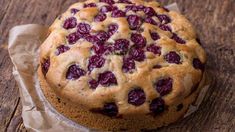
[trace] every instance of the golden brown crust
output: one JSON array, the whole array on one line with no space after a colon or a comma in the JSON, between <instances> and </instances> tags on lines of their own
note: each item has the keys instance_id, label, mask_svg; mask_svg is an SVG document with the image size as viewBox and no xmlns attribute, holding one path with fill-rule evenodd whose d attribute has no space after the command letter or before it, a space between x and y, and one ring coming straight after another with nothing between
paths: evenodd
<instances>
[{"instance_id":1,"label":"golden brown crust","mask_svg":"<svg viewBox=\"0 0 235 132\"><path fill-rule=\"evenodd\" d=\"M62 113L71 118L79 123L84 124L91 127L103 129L105 126L109 129L116 128L128 128L128 122L133 122L132 126L136 123L138 128L153 128L171 123L183 116L190 103L195 100L196 92L192 92L194 87L201 81L203 70L199 63L205 64L206 60L205 52L196 40L196 35L192 25L185 17L174 11L167 11L160 6L160 4L154 1L149 2L140 0L130 0L137 5L143 5L146 7L152 7L158 15L165 15L169 17L171 22L164 24L158 17L151 17L157 23L157 25L146 22L147 17L144 11L127 11L126 16L134 14L145 20L138 30L131 30L126 17L113 18L110 12L106 13L107 17L103 22L95 22L94 19L100 11L101 7L109 4L95 0L89 0L85 2L80 2L73 5L62 16L56 20L50 28L50 34L46 40L42 45L40 49L40 67L45 67L43 63L47 59L49 59L48 70L43 74L39 69L39 77L42 87L46 96L55 107ZM123 61L123 56L115 54L109 54L104 56L105 62L103 66L99 68L94 68L90 73L88 68L89 58L95 54L91 49L94 43L89 42L83 39L79 39L75 44L70 44L66 38L70 34L76 32L76 28L67 29L63 28L65 21L72 17L76 18L77 23L88 23L91 27L91 34L95 34L100 31L107 31L108 25L115 23L118 25L118 29L106 42L113 44L118 39L127 39L132 47L134 44L131 39L132 34L138 32L146 39L146 47L153 45L161 47L161 55L155 54L151 52L145 51L146 58L142 61L135 61L135 70L131 73L127 73L122 71ZM118 108L118 115L122 115L124 119L113 119L89 112L90 109L102 108L106 102L115 102ZM88 82L92 79L97 79L101 73L106 71L112 71L117 81L116 85L107 86L99 85L95 90L90 87ZM155 118L145 115L151 113L149 103L153 100L159 97L163 99L168 110L163 113L159 116ZM128 93L135 87L139 87L143 89L146 98L143 104L138 106L128 103ZM172 78L172 89L165 95L161 95L154 87L157 81L164 78ZM84 70L85 74L77 79L66 79L67 71L72 64L77 64L80 68ZM171 63L164 57L172 51L178 54L180 58L179 64ZM70 49L60 55L56 54L57 48L62 45L66 45ZM63 103L56 103L56 96L69 101L65 106ZM184 106L180 112L175 113L175 106L182 102ZM128 4L116 3L115 6L120 10L124 10ZM161 38L157 40L153 40L151 36L150 32L156 32ZM95 3L97 7L92 7L84 8L84 4ZM199 60L197 68L192 64L195 58ZM169 26L171 31L163 30L162 25ZM177 42L173 39L174 35L178 36L181 42ZM79 11L73 15L70 11L75 8ZM127 117L134 115L136 118L124 120ZM156 65L161 65L160 69L152 68ZM88 122L100 124L92 126ZM77 118L78 115L84 118ZM99 120L96 122L95 118ZM109 128L105 125L111 126ZM142 123L139 119L143 120ZM73 106L75 103L77 106ZM103 125L101 122L105 122Z\"/></svg>"}]
</instances>

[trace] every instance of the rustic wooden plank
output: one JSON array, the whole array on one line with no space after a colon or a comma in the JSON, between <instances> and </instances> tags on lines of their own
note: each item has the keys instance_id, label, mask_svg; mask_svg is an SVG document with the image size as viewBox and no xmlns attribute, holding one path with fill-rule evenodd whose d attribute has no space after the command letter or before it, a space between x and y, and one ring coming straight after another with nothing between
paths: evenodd
<instances>
[{"instance_id":1,"label":"rustic wooden plank","mask_svg":"<svg viewBox=\"0 0 235 132\"><path fill-rule=\"evenodd\" d=\"M208 55L208 68L215 80L199 110L191 116L168 127L161 128L160 131L233 131L235 127L235 89L234 85L235 71L235 54L234 56L235 48L235 0L229 0L218 1L210 0L199 0L195 1L181 0L160 0L165 4L177 1L181 10L191 21L195 26ZM31 23L35 23L49 25L53 22L57 15L64 11L70 4L75 2L77 0L58 0L54 1L40 0L15 0L12 2L9 0L1 0L0 5L0 76L0 130L4 130L8 127L7 131L16 131L21 129L22 118L20 118L21 106L18 105L18 92L16 84L11 73L12 67L6 48L7 37L9 29L15 25Z\"/></svg>"}]
</instances>

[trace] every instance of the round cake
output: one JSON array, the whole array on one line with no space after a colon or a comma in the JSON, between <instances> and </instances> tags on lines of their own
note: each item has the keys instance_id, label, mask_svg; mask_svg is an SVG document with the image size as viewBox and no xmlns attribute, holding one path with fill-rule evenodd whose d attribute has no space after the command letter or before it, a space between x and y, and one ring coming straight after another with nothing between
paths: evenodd
<instances>
[{"instance_id":1,"label":"round cake","mask_svg":"<svg viewBox=\"0 0 235 132\"><path fill-rule=\"evenodd\" d=\"M194 102L200 90L199 84L203 81L204 65L206 61L206 55L198 40L192 25L186 18L177 12L168 10L155 1L129 0L90 0L73 4L65 13L58 17L49 30L48 37L40 48L40 65L38 70L40 85L46 97L53 107L60 113L74 121L89 128L101 130L130 130L153 129L163 126L176 121L184 116L190 104Z\"/></svg>"}]
</instances>

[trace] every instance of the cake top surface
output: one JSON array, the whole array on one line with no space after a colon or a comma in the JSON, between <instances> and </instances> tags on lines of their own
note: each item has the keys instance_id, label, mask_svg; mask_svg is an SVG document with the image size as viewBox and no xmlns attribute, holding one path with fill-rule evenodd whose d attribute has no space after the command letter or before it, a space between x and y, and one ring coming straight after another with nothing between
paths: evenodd
<instances>
[{"instance_id":1,"label":"cake top surface","mask_svg":"<svg viewBox=\"0 0 235 132\"><path fill-rule=\"evenodd\" d=\"M197 41L195 32L191 24L185 17L174 11L170 11L154 1L130 0L88 0L88 1L76 3L69 8L65 13L58 17L50 28L50 32L48 37L42 45L40 49L40 66L47 82L55 91L59 97L67 99L76 105L81 105L95 112L100 112L106 115L111 116L134 114L163 113L166 105L171 105L182 100L193 92L200 81L203 73L206 56L203 49Z\"/></svg>"}]
</instances>

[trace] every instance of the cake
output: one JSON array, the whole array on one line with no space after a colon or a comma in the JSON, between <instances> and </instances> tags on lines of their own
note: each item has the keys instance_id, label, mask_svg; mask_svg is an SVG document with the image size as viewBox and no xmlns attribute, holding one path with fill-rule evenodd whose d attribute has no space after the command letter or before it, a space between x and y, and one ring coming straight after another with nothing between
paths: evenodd
<instances>
[{"instance_id":1,"label":"cake","mask_svg":"<svg viewBox=\"0 0 235 132\"><path fill-rule=\"evenodd\" d=\"M203 80L203 75L205 70L206 55L198 40L194 29L191 23L182 15L177 12L168 10L155 1L129 0L89 0L84 2L79 2L72 5L65 13L58 17L49 29L48 37L41 46L40 50L38 74L41 87L46 98L55 109L66 117L81 125L85 126L92 129L117 131L122 130L134 131L138 130L153 129L167 125L181 119L185 114L190 106L196 99L201 89L199 85Z\"/></svg>"}]
</instances>

